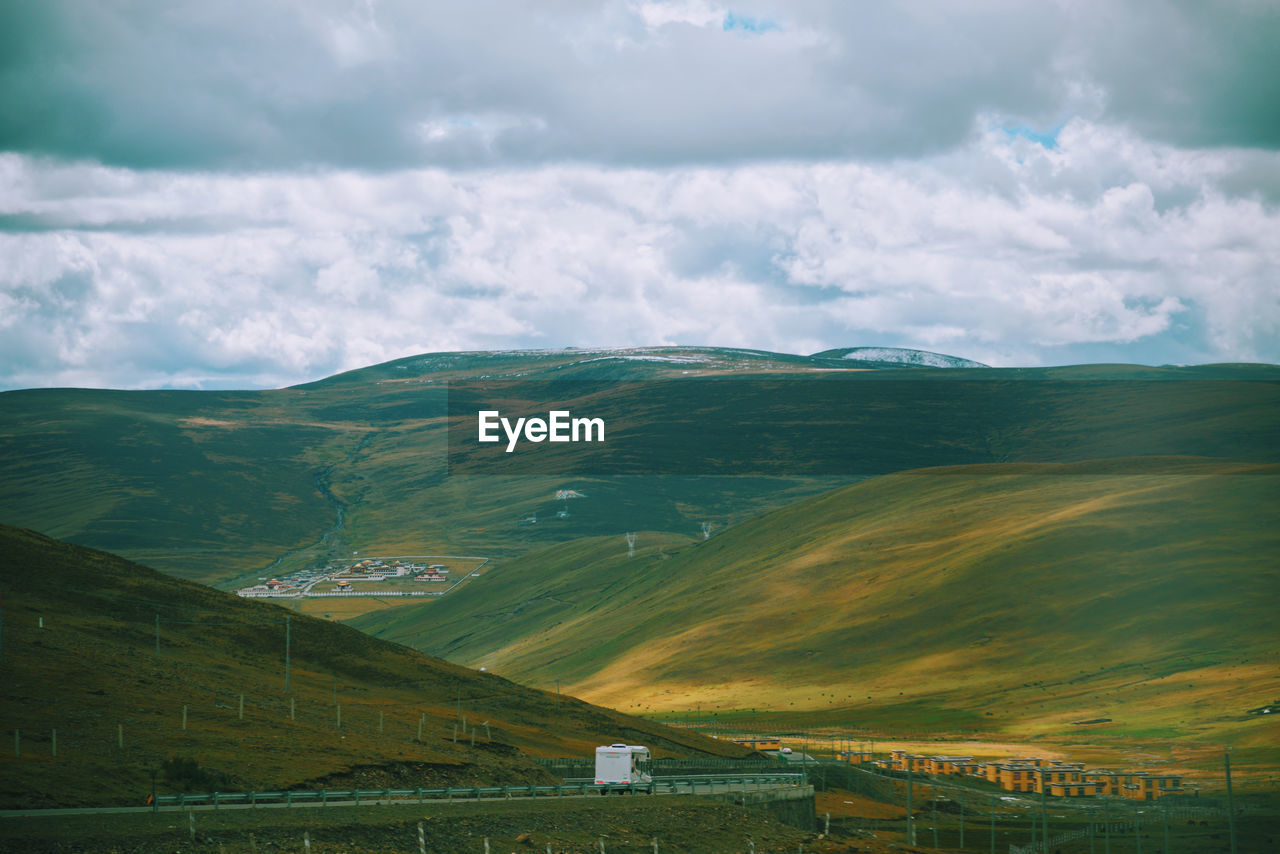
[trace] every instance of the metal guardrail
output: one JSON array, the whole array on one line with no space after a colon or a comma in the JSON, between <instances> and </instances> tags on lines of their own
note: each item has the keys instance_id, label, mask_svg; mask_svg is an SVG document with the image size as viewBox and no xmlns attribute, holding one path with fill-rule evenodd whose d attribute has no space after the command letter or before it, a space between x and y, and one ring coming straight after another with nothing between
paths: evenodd
<instances>
[{"instance_id":1,"label":"metal guardrail","mask_svg":"<svg viewBox=\"0 0 1280 854\"><path fill-rule=\"evenodd\" d=\"M721 768L733 770L745 770L779 766L781 762L775 759L758 758L744 759L672 759L662 758L649 760L640 764L656 769L700 767ZM594 759L590 757L562 757L552 758L538 757L531 760L536 764L546 767L568 767L579 766L590 767L594 765Z\"/></svg>"},{"instance_id":2,"label":"metal guardrail","mask_svg":"<svg viewBox=\"0 0 1280 854\"><path fill-rule=\"evenodd\" d=\"M238 792L232 793L169 794L156 796L156 806L251 806L273 804L294 805L354 802L384 803L390 801L465 800L504 799L519 797L562 797L566 795L581 795L618 789L620 785L599 784L584 782L549 785L391 789ZM773 774L728 776L708 775L662 777L642 786L631 786L631 790L651 794L674 793L686 788L697 795L699 786L706 785L708 794L717 786L781 784L802 785L803 774Z\"/></svg>"}]
</instances>

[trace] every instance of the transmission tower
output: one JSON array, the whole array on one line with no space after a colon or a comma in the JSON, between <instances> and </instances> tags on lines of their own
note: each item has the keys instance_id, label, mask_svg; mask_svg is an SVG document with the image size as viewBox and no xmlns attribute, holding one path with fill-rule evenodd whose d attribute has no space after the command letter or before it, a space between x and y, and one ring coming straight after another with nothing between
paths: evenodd
<instances>
[{"instance_id":1,"label":"transmission tower","mask_svg":"<svg viewBox=\"0 0 1280 854\"><path fill-rule=\"evenodd\" d=\"M701 525L701 529L702 535L704 540L708 539L711 531L713 527L711 523L707 522L703 522Z\"/></svg>"},{"instance_id":2,"label":"transmission tower","mask_svg":"<svg viewBox=\"0 0 1280 854\"><path fill-rule=\"evenodd\" d=\"M625 534L625 538L628 545L628 557L633 557L634 553L637 536L635 533L629 532Z\"/></svg>"}]
</instances>

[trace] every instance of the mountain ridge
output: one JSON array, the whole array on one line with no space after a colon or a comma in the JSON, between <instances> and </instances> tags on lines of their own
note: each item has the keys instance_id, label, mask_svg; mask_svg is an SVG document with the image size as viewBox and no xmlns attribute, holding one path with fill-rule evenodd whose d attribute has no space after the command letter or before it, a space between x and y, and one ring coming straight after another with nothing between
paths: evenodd
<instances>
[{"instance_id":1,"label":"mountain ridge","mask_svg":"<svg viewBox=\"0 0 1280 854\"><path fill-rule=\"evenodd\" d=\"M949 368L989 368L986 364L960 357L935 352L909 348L887 347L851 347L832 349L813 354L813 358L837 359L860 362L871 362L881 366L889 366L896 365L918 367Z\"/></svg>"}]
</instances>

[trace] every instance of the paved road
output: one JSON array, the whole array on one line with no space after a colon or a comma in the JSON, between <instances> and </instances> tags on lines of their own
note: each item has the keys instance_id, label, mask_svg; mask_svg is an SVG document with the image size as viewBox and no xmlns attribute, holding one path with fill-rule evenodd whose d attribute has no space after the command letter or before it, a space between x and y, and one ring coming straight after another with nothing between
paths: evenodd
<instances>
[{"instance_id":1,"label":"paved road","mask_svg":"<svg viewBox=\"0 0 1280 854\"><path fill-rule=\"evenodd\" d=\"M325 803L314 801L292 803L222 804L216 807L208 804L179 806L161 806L157 809L147 806L67 808L0 810L0 818L163 812L292 808L317 808L350 806L395 805L417 806L420 802L414 797L400 798L361 798L358 803L354 799L342 800L330 800ZM794 788L791 784L775 783L711 783L700 781L695 783L676 782L674 791L660 791L657 795L703 795L763 791ZM568 794L560 795L541 793L532 799L538 802L563 799L601 798L601 794L592 792L588 794ZM451 800L444 798L424 798L421 804L476 803L477 798L457 796ZM491 794L480 799L481 802L506 801L505 797ZM510 800L529 799L529 794L513 791Z\"/></svg>"}]
</instances>

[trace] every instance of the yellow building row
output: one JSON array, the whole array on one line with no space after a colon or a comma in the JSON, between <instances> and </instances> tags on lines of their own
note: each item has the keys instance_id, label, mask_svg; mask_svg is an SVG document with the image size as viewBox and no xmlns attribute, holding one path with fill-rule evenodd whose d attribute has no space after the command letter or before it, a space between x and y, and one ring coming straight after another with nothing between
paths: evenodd
<instances>
[{"instance_id":1,"label":"yellow building row","mask_svg":"<svg viewBox=\"0 0 1280 854\"><path fill-rule=\"evenodd\" d=\"M1012 792L1039 793L1043 791L1056 796L1073 797L1102 795L1123 797L1141 801L1155 800L1164 795L1181 793L1181 775L1099 770L1085 771L1083 763L1065 762L1034 757L983 763L974 762L971 756L928 756L894 749L889 760L877 760L876 764L894 770L934 775L959 775L979 777Z\"/></svg>"}]
</instances>

